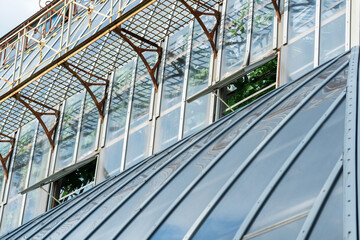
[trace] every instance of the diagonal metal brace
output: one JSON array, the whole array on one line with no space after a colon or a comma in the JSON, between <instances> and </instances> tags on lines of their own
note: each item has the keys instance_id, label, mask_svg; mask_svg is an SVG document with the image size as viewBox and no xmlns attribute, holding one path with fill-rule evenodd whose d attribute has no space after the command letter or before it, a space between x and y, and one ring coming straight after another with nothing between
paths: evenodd
<instances>
[{"instance_id":1,"label":"diagonal metal brace","mask_svg":"<svg viewBox=\"0 0 360 240\"><path fill-rule=\"evenodd\" d=\"M278 22L281 22L281 16L280 12L279 7L276 0L272 0L272 3L276 12L277 16Z\"/></svg>"},{"instance_id":2,"label":"diagonal metal brace","mask_svg":"<svg viewBox=\"0 0 360 240\"><path fill-rule=\"evenodd\" d=\"M107 98L106 89L105 90L105 93L101 101L99 102L96 97L92 90L89 88L92 86L106 86L104 87L107 88L109 84L109 80L100 77L90 73L70 63L66 62L65 62L61 65L65 68L74 76L75 76L85 88L94 102L99 113L102 124L104 120L104 117L103 110L106 99ZM74 68L100 80L104 81L104 83L90 83L83 80L80 76L80 75L75 72L72 68L73 68ZM71 69L70 66L72 67Z\"/></svg>"},{"instance_id":3,"label":"diagonal metal brace","mask_svg":"<svg viewBox=\"0 0 360 240\"><path fill-rule=\"evenodd\" d=\"M200 2L196 0L192 0L195 2L199 5L200 5L213 12L204 12L197 10L193 8L184 0L177 0L179 1L187 8L196 19L200 25L207 37L208 41L209 41L213 51L215 60L217 57L217 51L215 42L214 37L215 39L215 33L220 23L221 17L221 13L215 9L211 8ZM201 21L201 16L204 16L203 15L213 16L216 20L215 24L213 28L210 33L209 31L202 20Z\"/></svg>"},{"instance_id":4,"label":"diagonal metal brace","mask_svg":"<svg viewBox=\"0 0 360 240\"><path fill-rule=\"evenodd\" d=\"M48 139L51 147L52 151L54 151L54 147L53 134L58 124L59 120L60 111L50 107L42 103L25 96L20 94L21 93L16 93L13 97L26 107L26 108L30 110L35 117L36 117L43 128ZM44 122L41 117L45 115L51 115L55 116L56 120L55 123L51 129L49 130ZM52 112L41 112L37 111L31 106L29 102L31 102L47 109L51 111Z\"/></svg>"},{"instance_id":5,"label":"diagonal metal brace","mask_svg":"<svg viewBox=\"0 0 360 240\"><path fill-rule=\"evenodd\" d=\"M15 142L15 138L13 138L4 134L0 133L0 137L1 136L9 139L4 140L0 140L0 142L7 142L11 144L11 148L10 150L4 158L1 154L0 152L0 160L5 173L6 181L8 180L8 171L6 165L6 164L8 160L12 154L14 149Z\"/></svg>"},{"instance_id":6,"label":"diagonal metal brace","mask_svg":"<svg viewBox=\"0 0 360 240\"><path fill-rule=\"evenodd\" d=\"M134 33L123 28L118 27L113 30L114 32L120 36L123 40L127 42L140 57L145 65L152 79L156 92L158 91L158 85L155 76L157 69L159 66L161 61L162 55L162 48L155 43L148 40ZM143 53L147 51L150 52L157 52L158 56L157 62L155 64L152 69L143 54ZM136 46L125 34L127 34L145 43L154 47L155 49L148 48L144 48Z\"/></svg>"}]
</instances>

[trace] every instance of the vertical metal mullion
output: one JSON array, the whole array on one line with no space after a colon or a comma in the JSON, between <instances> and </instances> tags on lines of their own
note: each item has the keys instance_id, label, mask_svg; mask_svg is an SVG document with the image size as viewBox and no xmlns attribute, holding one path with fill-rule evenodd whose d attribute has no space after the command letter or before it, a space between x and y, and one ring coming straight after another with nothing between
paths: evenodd
<instances>
[{"instance_id":1,"label":"vertical metal mullion","mask_svg":"<svg viewBox=\"0 0 360 240\"><path fill-rule=\"evenodd\" d=\"M213 54L211 54L209 69L209 73L208 86L209 87L217 82L221 81L221 66L223 54L223 49L225 29L226 10L227 6L227 0L224 0L222 5L218 6L218 10L222 9L221 13L220 26L219 31L215 32L217 33L216 42L218 52L217 53L217 59L215 59ZM210 94L210 100L208 117L207 121L209 125L211 123L215 120L214 117L215 113L217 104L217 100L214 94Z\"/></svg>"},{"instance_id":2,"label":"vertical metal mullion","mask_svg":"<svg viewBox=\"0 0 360 240\"><path fill-rule=\"evenodd\" d=\"M320 37L321 19L321 0L316 0L315 20L315 35L314 54L314 67L316 67L319 65L319 61L320 41Z\"/></svg>"},{"instance_id":3,"label":"vertical metal mullion","mask_svg":"<svg viewBox=\"0 0 360 240\"><path fill-rule=\"evenodd\" d=\"M148 153L147 155L150 156L153 154L154 150L155 135L156 127L156 116L153 116L154 114L155 103L156 99L155 89L153 86L152 91L151 98L149 115L149 119L151 127L149 140Z\"/></svg>"},{"instance_id":4,"label":"vertical metal mullion","mask_svg":"<svg viewBox=\"0 0 360 240\"><path fill-rule=\"evenodd\" d=\"M109 19L111 24L112 21L112 16L113 18L112 14L113 16L113 10L114 0L111 0L110 5L110 19Z\"/></svg>"},{"instance_id":5,"label":"vertical metal mullion","mask_svg":"<svg viewBox=\"0 0 360 240\"><path fill-rule=\"evenodd\" d=\"M16 75L17 63L18 56L20 52L20 46L21 48L20 44L21 42L20 36L21 38L20 33L19 31L18 36L18 40L17 40L18 42L16 43L17 47L16 45L16 50L14 62L13 78L13 83L16 79ZM21 56L20 57L21 59Z\"/></svg>"},{"instance_id":6,"label":"vertical metal mullion","mask_svg":"<svg viewBox=\"0 0 360 240\"><path fill-rule=\"evenodd\" d=\"M12 136L13 137L16 139L14 145L13 153L12 154L10 158L7 163L7 167L9 171L9 176L8 181L5 180L5 176L3 180L4 183L1 190L2 190L2 195L0 197L1 197L0 201L1 203L5 203L8 201L6 200L7 196L6 191L8 190L7 185L9 185L9 184L11 177L10 172L12 165L13 160L15 155L14 153L16 150L17 140L17 136L15 132ZM10 151L12 147L10 144L9 148L9 152Z\"/></svg>"},{"instance_id":7,"label":"vertical metal mullion","mask_svg":"<svg viewBox=\"0 0 360 240\"><path fill-rule=\"evenodd\" d=\"M284 0L284 13L282 19L282 24L283 30L282 28L283 33L282 44L285 45L288 43L288 31L289 13L289 0Z\"/></svg>"},{"instance_id":8,"label":"vertical metal mullion","mask_svg":"<svg viewBox=\"0 0 360 240\"><path fill-rule=\"evenodd\" d=\"M62 129L62 125L65 113L66 103L64 101L61 107L60 115L58 124L55 139L55 144L54 151L52 155L52 162L51 166L50 173L49 175L54 173L55 171L56 164L58 151L59 150L59 146Z\"/></svg>"},{"instance_id":9,"label":"vertical metal mullion","mask_svg":"<svg viewBox=\"0 0 360 240\"><path fill-rule=\"evenodd\" d=\"M20 79L20 77L22 74L22 69L24 58L24 54L26 47L26 36L25 31L26 33L26 27L24 30L24 35L22 37L22 45L20 60L18 74L17 78Z\"/></svg>"},{"instance_id":10,"label":"vertical metal mullion","mask_svg":"<svg viewBox=\"0 0 360 240\"><path fill-rule=\"evenodd\" d=\"M281 23L278 22L276 11L274 7L273 12L273 28L274 26L273 31L273 50L276 50L277 49L278 39L278 32L279 26L277 26ZM279 3L279 1L276 2Z\"/></svg>"},{"instance_id":11,"label":"vertical metal mullion","mask_svg":"<svg viewBox=\"0 0 360 240\"><path fill-rule=\"evenodd\" d=\"M73 0L70 0L69 3L69 12L68 23L67 32L66 43L66 47L65 51L66 53L69 49L70 41L71 33L70 35L71 30L71 26L73 14L73 7L74 5Z\"/></svg>"},{"instance_id":12,"label":"vertical metal mullion","mask_svg":"<svg viewBox=\"0 0 360 240\"><path fill-rule=\"evenodd\" d=\"M157 97L157 102L155 116L157 119L160 115L161 110L161 106L163 89L164 78L165 74L166 60L167 50L169 41L169 37L168 35L165 39L164 44L164 49L163 47L164 53L162 57L161 64L161 66L159 76L159 87Z\"/></svg>"},{"instance_id":13,"label":"vertical metal mullion","mask_svg":"<svg viewBox=\"0 0 360 240\"><path fill-rule=\"evenodd\" d=\"M166 59L167 51L169 40L169 36L167 35L164 40L164 46L163 50L164 54L162 55L161 66L161 71L158 78L159 79L159 83L157 103L156 109L155 118L158 118L160 116L163 88L164 77L165 73ZM170 23L171 25L172 18L176 8L177 2L174 2L171 12L168 17L168 25L166 29L168 29L169 29ZM168 30L166 32L166 34L168 34Z\"/></svg>"},{"instance_id":14,"label":"vertical metal mullion","mask_svg":"<svg viewBox=\"0 0 360 240\"><path fill-rule=\"evenodd\" d=\"M11 184L11 180L13 171L13 167L15 160L16 153L17 149L17 147L19 140L21 129L19 129L15 136L15 142L13 152L11 157L11 161L9 165L10 165L8 169L9 169L9 177L7 183L5 194L4 199L3 197L3 202L6 203L7 203L8 199L10 184Z\"/></svg>"},{"instance_id":15,"label":"vertical metal mullion","mask_svg":"<svg viewBox=\"0 0 360 240\"><path fill-rule=\"evenodd\" d=\"M169 40L169 36L166 36L163 42L163 53L161 61L161 66L158 73L159 85L158 91L156 96L155 97L155 103L154 116L153 120L151 124L151 134L150 138L149 155L152 155L154 152L155 143L156 139L156 129L158 118L160 115L161 110L161 106L163 91L163 85L165 72L166 60L168 44Z\"/></svg>"},{"instance_id":16,"label":"vertical metal mullion","mask_svg":"<svg viewBox=\"0 0 360 240\"><path fill-rule=\"evenodd\" d=\"M4 209L4 205L2 202L0 205L1 209L0 210L0 225L1 227L1 223L3 222L3 215Z\"/></svg>"},{"instance_id":17,"label":"vertical metal mullion","mask_svg":"<svg viewBox=\"0 0 360 240\"><path fill-rule=\"evenodd\" d=\"M87 95L85 90L84 89L83 93L79 93L84 95L82 101L80 110L79 114L79 118L78 122L76 138L74 152L73 157L72 164L75 164L77 161L77 156L80 143L80 139L82 127L83 117L85 109L86 99Z\"/></svg>"},{"instance_id":18,"label":"vertical metal mullion","mask_svg":"<svg viewBox=\"0 0 360 240\"><path fill-rule=\"evenodd\" d=\"M34 154L36 141L38 134L40 125L38 121L37 122L36 128L32 142L32 144L29 159L28 169L26 178L25 183L25 189L28 187L30 180L31 171L32 167ZM22 201L22 204L20 214L19 221L18 225L20 226L22 223L25 209L25 205L28 193L24 194Z\"/></svg>"},{"instance_id":19,"label":"vertical metal mullion","mask_svg":"<svg viewBox=\"0 0 360 240\"><path fill-rule=\"evenodd\" d=\"M114 70L111 75L109 83L107 99L106 98L106 103L104 111L104 122L102 125L101 137L100 142L100 147L104 147L107 133L107 130L109 118L109 114L111 102L111 98L113 93L113 88L115 76L115 71L117 70Z\"/></svg>"},{"instance_id":20,"label":"vertical metal mullion","mask_svg":"<svg viewBox=\"0 0 360 240\"><path fill-rule=\"evenodd\" d=\"M185 118L186 103L188 86L189 77L189 73L192 49L192 45L194 36L194 21L193 19L190 23L189 28L189 38L187 43L186 58L184 76L183 89L181 103L180 118L179 123L178 140L180 140L183 138L183 134Z\"/></svg>"},{"instance_id":21,"label":"vertical metal mullion","mask_svg":"<svg viewBox=\"0 0 360 240\"><path fill-rule=\"evenodd\" d=\"M254 14L254 1L256 0L248 0L250 1L248 23L246 46L245 55L243 65L246 66L247 66L250 60L251 43L252 37L253 16Z\"/></svg>"},{"instance_id":22,"label":"vertical metal mullion","mask_svg":"<svg viewBox=\"0 0 360 240\"><path fill-rule=\"evenodd\" d=\"M350 47L352 47L360 45L360 14L359 16L360 1L356 0L351 0L351 5L350 9L351 13L351 19L350 42L351 43Z\"/></svg>"},{"instance_id":23,"label":"vertical metal mullion","mask_svg":"<svg viewBox=\"0 0 360 240\"><path fill-rule=\"evenodd\" d=\"M120 172L124 170L125 169L126 157L128 141L129 133L130 129L130 125L132 109L132 105L134 97L135 91L136 74L139 60L139 57L137 57L134 65L133 74L131 82L131 86L129 100L127 114L126 123L125 127L123 144L122 155L121 163L120 168Z\"/></svg>"},{"instance_id":24,"label":"vertical metal mullion","mask_svg":"<svg viewBox=\"0 0 360 240\"><path fill-rule=\"evenodd\" d=\"M351 17L351 0L346 0L346 14L345 31L345 51L351 50L350 49L350 41Z\"/></svg>"},{"instance_id":25,"label":"vertical metal mullion","mask_svg":"<svg viewBox=\"0 0 360 240\"><path fill-rule=\"evenodd\" d=\"M218 35L217 40L217 48L218 50L216 62L211 70L214 72L215 70L215 79L212 78L208 81L212 81L208 85L212 84L221 80L221 68L223 53L223 47L225 42L224 37L225 39L225 26L227 10L227 4L228 0L224 0L222 6L221 17L220 28L217 34Z\"/></svg>"},{"instance_id":26,"label":"vertical metal mullion","mask_svg":"<svg viewBox=\"0 0 360 240\"><path fill-rule=\"evenodd\" d=\"M66 10L68 2L67 0L64 1L63 11L63 15L62 24L60 38L60 43L59 56L60 56L62 51L64 38L65 22L66 14Z\"/></svg>"},{"instance_id":27,"label":"vertical metal mullion","mask_svg":"<svg viewBox=\"0 0 360 240\"><path fill-rule=\"evenodd\" d=\"M54 173L55 171L57 159L57 156L59 148L60 139L62 130L62 125L65 114L66 103L65 99L61 106L58 107L62 110L60 110L60 115L58 124L54 141L54 149L53 154L50 155L49 160L48 172L48 176ZM49 187L49 192L52 192L49 194L53 194L52 193L54 186L52 183ZM54 200L52 198L48 197L48 203L50 202L50 203ZM52 204L48 204L47 208L49 210L51 209L51 205ZM48 150L51 151L51 148Z\"/></svg>"}]
</instances>

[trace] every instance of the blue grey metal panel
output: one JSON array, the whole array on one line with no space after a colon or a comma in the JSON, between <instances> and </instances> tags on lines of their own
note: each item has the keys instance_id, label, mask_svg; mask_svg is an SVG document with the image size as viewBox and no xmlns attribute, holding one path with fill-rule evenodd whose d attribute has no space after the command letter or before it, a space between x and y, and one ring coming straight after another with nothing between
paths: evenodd
<instances>
[{"instance_id":1,"label":"blue grey metal panel","mask_svg":"<svg viewBox=\"0 0 360 240\"><path fill-rule=\"evenodd\" d=\"M303 226L298 235L297 240L306 239L307 239L310 234L311 229L314 225L316 219L320 213L321 209L326 202L328 195L330 195L331 191L333 187L336 183L336 180L342 169L343 161L343 155L336 164L333 170L329 176L314 204Z\"/></svg>"},{"instance_id":2,"label":"blue grey metal panel","mask_svg":"<svg viewBox=\"0 0 360 240\"><path fill-rule=\"evenodd\" d=\"M24 239L28 238L65 239L152 238L156 239L207 238L202 233L211 226L209 222L215 214L227 219L242 210L247 217L234 225L230 235L222 236L213 234L209 238L232 237L239 228L236 238L242 238L246 233L245 239L275 239L280 236L311 236L311 230L317 223L317 216L321 215L332 193L322 192L330 189L337 177L341 164L337 162L336 169L331 172L333 161L325 154L317 153L317 170L324 180L313 184L321 187L311 191L319 197L311 209L294 215L279 222L277 216L267 214L268 219L273 219L275 223L255 234L247 234L249 230L266 207L280 186L286 186L289 173L300 169L301 164L305 163L309 166L311 154L321 141L331 143L328 154L342 148L345 139L341 137L344 123L344 103L346 102L348 115L358 97L357 90L351 93L353 98L349 100L349 92L354 89L352 84L345 93L348 72L353 84L357 77L359 53L353 50L357 55L353 55L348 69L349 54L342 55L315 70L297 81L286 85L270 93L251 104L221 119L200 132L190 136L162 152L147 159L114 177L108 179L81 195L40 216L6 235L1 239ZM344 229L356 229L357 220L354 216L351 221L343 221ZM241 192L249 201L247 205L237 202L234 192ZM355 174L355 165L346 165L346 153L344 159L344 169ZM271 150L284 155L282 160L276 159L276 155L272 155ZM301 184L305 180L292 175L292 180ZM354 142L352 138L345 141L345 149ZM231 227L220 222L217 227ZM325 135L330 137L333 131L336 136L322 139ZM323 218L321 224L325 224L328 219ZM318 168L322 163L328 167ZM224 211L219 211L225 207L231 207ZM268 174L260 174L266 170ZM301 225L304 232L300 233ZM268 159L266 165L263 159Z\"/></svg>"}]
</instances>

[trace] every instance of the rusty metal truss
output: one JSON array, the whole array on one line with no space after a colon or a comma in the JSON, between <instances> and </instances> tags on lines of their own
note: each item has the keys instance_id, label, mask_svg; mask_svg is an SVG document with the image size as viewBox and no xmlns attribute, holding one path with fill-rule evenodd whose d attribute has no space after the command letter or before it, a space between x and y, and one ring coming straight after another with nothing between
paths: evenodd
<instances>
[{"instance_id":1,"label":"rusty metal truss","mask_svg":"<svg viewBox=\"0 0 360 240\"><path fill-rule=\"evenodd\" d=\"M88 92L95 103L100 116L103 121L103 111L109 74L138 55L144 63L155 87L157 90L156 73L159 66L162 53L161 44L166 37L180 29L193 20L198 21L207 36L216 57L216 48L214 40L215 33L220 21L220 13L216 10L223 0L158 0L130 1L120 7L116 0L98 1L90 1L94 4L90 19L88 12L89 6L84 6L73 0L69 0L56 12L60 16L67 16L58 27L48 34L46 39L34 42L31 48L21 47L32 34L28 32L19 32L18 40L14 41L11 46L17 45L16 54L13 61L0 66L0 133L9 135L36 117L44 129L53 148L52 135L56 125L48 131L41 119L41 115L48 114L59 115L55 108L65 100L75 94L84 90ZM65 30L76 24L81 24L84 34L74 39ZM216 20L213 28L209 31L201 20L202 15L212 15ZM90 87L99 85L104 86L103 99L96 98ZM144 55L148 52L152 54L157 54L157 61L153 63L148 62ZM57 47L51 44L57 37L61 43ZM31 63L26 66L22 62L33 56ZM68 14L76 9L76 15ZM107 10L102 9L106 4ZM102 21L96 21L99 17Z\"/></svg>"},{"instance_id":2,"label":"rusty metal truss","mask_svg":"<svg viewBox=\"0 0 360 240\"><path fill-rule=\"evenodd\" d=\"M13 152L15 143L15 139L14 138L1 133L0 132L0 136L4 138L0 140L0 142L5 143L10 143L11 147L9 152L4 156L0 153L0 160L5 174L6 180L7 182L8 178L8 174L7 165L6 165L8 160L11 156Z\"/></svg>"},{"instance_id":3,"label":"rusty metal truss","mask_svg":"<svg viewBox=\"0 0 360 240\"><path fill-rule=\"evenodd\" d=\"M91 97L95 104L99 113L102 122L104 121L103 108L107 97L106 90L109 84L109 80L99 77L84 70L72 64L70 64L66 62L65 62L61 65L65 68L72 74L73 74L75 78L79 80ZM85 81L81 78L79 74L77 74L74 70L70 68L70 66L83 72L90 75L90 76L98 78L98 79L103 81L103 83L94 82L90 83ZM90 86L105 86L105 93L103 97L99 102L91 89Z\"/></svg>"},{"instance_id":4,"label":"rusty metal truss","mask_svg":"<svg viewBox=\"0 0 360 240\"><path fill-rule=\"evenodd\" d=\"M114 32L120 36L124 41L126 41L139 56L145 65L152 79L156 91L157 93L158 87L158 86L155 75L161 60L162 54L162 48L157 44L123 28L118 27L114 29ZM145 52L156 52L158 56L157 61L153 67L150 67L150 65L143 54ZM136 46L126 35L127 34L139 40L144 44L147 44L155 48L150 48L140 47Z\"/></svg>"},{"instance_id":5,"label":"rusty metal truss","mask_svg":"<svg viewBox=\"0 0 360 240\"><path fill-rule=\"evenodd\" d=\"M44 130L47 137L53 152L54 149L54 142L53 140L54 132L58 124L59 115L60 111L45 105L38 101L34 100L19 93L18 93L13 96L14 100L15 99L19 102L30 111L33 115L37 119ZM56 120L50 131L41 117L45 115L55 116ZM41 108L41 107L46 109L48 111L43 111L35 110L35 108L30 104L34 105L34 104Z\"/></svg>"},{"instance_id":6,"label":"rusty metal truss","mask_svg":"<svg viewBox=\"0 0 360 240\"><path fill-rule=\"evenodd\" d=\"M278 4L277 5L277 0L272 0L272 3L276 12L277 18L279 23L280 21L281 23L281 15Z\"/></svg>"},{"instance_id":7,"label":"rusty metal truss","mask_svg":"<svg viewBox=\"0 0 360 240\"><path fill-rule=\"evenodd\" d=\"M207 37L208 41L209 41L212 48L214 54L214 58L217 58L217 53L216 44L214 39L216 31L217 30L220 23L221 15L221 13L215 9L210 7L206 5L201 2L198 2L198 5L201 5L204 9L206 11L201 11L196 9L188 4L186 0L179 0L193 15L196 19L200 25ZM215 22L214 26L210 32L209 31L200 17L204 15L211 16L215 17Z\"/></svg>"}]
</instances>

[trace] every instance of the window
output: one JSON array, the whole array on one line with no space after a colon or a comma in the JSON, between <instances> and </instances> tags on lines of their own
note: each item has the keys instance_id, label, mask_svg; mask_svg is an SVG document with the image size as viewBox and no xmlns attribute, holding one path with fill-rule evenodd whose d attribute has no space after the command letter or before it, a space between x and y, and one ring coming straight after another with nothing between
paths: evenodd
<instances>
[{"instance_id":1,"label":"window","mask_svg":"<svg viewBox=\"0 0 360 240\"><path fill-rule=\"evenodd\" d=\"M273 59L249 73L243 76L242 76L222 90L223 92L223 97L227 104L226 108L223 112L223 114L228 114L234 110L246 105L268 92L275 88L277 65L277 59Z\"/></svg>"},{"instance_id":2,"label":"window","mask_svg":"<svg viewBox=\"0 0 360 240\"><path fill-rule=\"evenodd\" d=\"M54 182L54 197L60 202L52 201L52 207L56 206L60 203L64 202L70 199L93 187L95 183L94 181L95 177L95 173L97 161L95 160L84 166L77 169L69 174Z\"/></svg>"}]
</instances>

